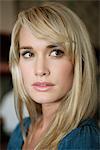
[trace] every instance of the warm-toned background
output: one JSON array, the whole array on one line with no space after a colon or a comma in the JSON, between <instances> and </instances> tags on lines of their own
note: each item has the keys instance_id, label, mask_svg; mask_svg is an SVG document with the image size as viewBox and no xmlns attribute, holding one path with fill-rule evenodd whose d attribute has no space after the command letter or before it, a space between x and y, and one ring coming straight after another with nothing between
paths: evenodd
<instances>
[{"instance_id":1,"label":"warm-toned background","mask_svg":"<svg viewBox=\"0 0 100 150\"><path fill-rule=\"evenodd\" d=\"M49 0L6 0L0 0L0 106L1 104L0 110L5 99L5 94L10 91L12 90L12 82L10 73L8 67L8 59L10 43L10 35L15 21L17 17L17 15L19 11L27 8L33 6L31 5L37 4L48 1L51 1ZM100 1L98 0L60 0L56 2L60 2L63 3L75 12L84 22L85 23L90 35L93 46L95 49L95 51L98 63L98 66L100 66L100 60L99 62L100 56ZM9 138L9 137L8 131L6 134L6 129L1 129L1 133L0 140L1 141L3 146L2 148L3 150L6 149L6 144ZM0 125L1 127L5 126L1 124L7 124L5 120L6 119L1 116L0 115L1 119L2 117ZM98 71L97 80L98 78L98 84L99 86L100 76L100 71ZM7 135L8 133L8 136L5 135ZM5 146L4 144L5 142Z\"/></svg>"}]
</instances>

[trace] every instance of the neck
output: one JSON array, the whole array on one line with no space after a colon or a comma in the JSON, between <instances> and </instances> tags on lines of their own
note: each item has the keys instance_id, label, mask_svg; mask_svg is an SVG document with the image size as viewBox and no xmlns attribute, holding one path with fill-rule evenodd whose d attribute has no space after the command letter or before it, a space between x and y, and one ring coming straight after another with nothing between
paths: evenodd
<instances>
[{"instance_id":1,"label":"neck","mask_svg":"<svg viewBox=\"0 0 100 150\"><path fill-rule=\"evenodd\" d=\"M42 123L41 127L44 129L47 128L49 124L52 120L59 106L59 103L54 103L56 104L52 103L53 104L49 103L51 104L42 104L42 115L43 113L42 118L42 119L41 123L42 121L41 125Z\"/></svg>"}]
</instances>

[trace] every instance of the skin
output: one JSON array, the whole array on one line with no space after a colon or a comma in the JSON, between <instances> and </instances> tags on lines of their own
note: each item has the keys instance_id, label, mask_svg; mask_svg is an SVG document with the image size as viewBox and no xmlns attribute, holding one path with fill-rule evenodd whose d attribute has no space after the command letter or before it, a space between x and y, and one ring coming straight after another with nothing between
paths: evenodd
<instances>
[{"instance_id":1,"label":"skin","mask_svg":"<svg viewBox=\"0 0 100 150\"><path fill-rule=\"evenodd\" d=\"M54 44L42 39L38 39L35 37L33 35L27 26L23 26L20 31L19 38L19 50L20 56L19 65L22 75L24 86L27 92L34 101L38 103L42 104L43 119L40 125L39 132L40 133L44 131L49 123L50 119L51 121L52 116L57 109L60 104L61 100L71 88L72 87L73 79L73 65L69 57L67 56L66 51L63 46L62 46L58 44ZM49 82L53 84L47 91L38 91L35 89L33 85L36 82ZM54 46L49 46L52 45Z\"/></svg>"}]
</instances>

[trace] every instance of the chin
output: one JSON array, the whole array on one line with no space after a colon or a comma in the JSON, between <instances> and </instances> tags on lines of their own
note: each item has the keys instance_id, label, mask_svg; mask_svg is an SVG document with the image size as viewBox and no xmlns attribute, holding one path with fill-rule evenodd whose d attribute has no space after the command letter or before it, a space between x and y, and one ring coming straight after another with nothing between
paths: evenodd
<instances>
[{"instance_id":1,"label":"chin","mask_svg":"<svg viewBox=\"0 0 100 150\"><path fill-rule=\"evenodd\" d=\"M36 103L43 104L48 103L52 103L56 102L56 98L49 97L43 96L45 97L32 97L32 98Z\"/></svg>"}]
</instances>

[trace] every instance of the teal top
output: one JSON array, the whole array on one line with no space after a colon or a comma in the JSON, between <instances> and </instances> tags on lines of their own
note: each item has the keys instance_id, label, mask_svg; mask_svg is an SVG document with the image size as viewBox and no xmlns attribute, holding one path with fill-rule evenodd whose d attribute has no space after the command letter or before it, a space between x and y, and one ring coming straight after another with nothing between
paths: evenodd
<instances>
[{"instance_id":1,"label":"teal top","mask_svg":"<svg viewBox=\"0 0 100 150\"><path fill-rule=\"evenodd\" d=\"M93 119L88 119L80 123L78 127L70 132L70 133L65 136L64 137L59 143L58 146L58 150L100 150L100 132L99 128L98 128L95 120ZM7 150L21 150L22 148L23 142L24 144L21 131L19 123L16 128L13 132L11 136L10 140L8 144ZM30 118L25 118L24 121L24 126L26 134L27 134L28 129L30 124ZM48 147L46 150L52 150L52 149Z\"/></svg>"}]
</instances>

